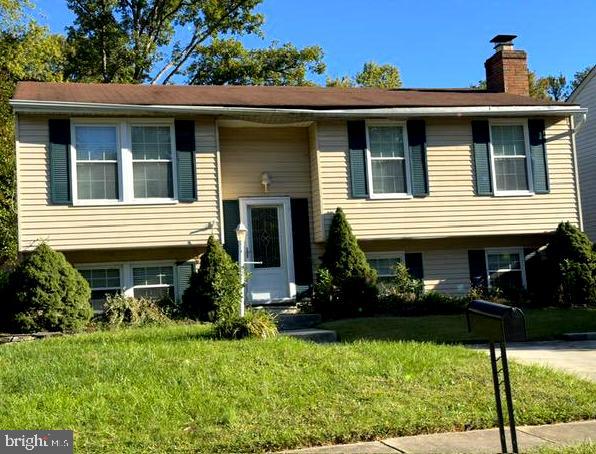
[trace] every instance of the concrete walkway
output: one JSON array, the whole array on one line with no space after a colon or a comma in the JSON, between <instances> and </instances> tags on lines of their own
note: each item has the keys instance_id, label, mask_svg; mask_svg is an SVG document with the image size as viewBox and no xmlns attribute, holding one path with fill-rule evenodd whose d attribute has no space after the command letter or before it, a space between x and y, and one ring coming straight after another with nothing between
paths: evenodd
<instances>
[{"instance_id":1,"label":"concrete walkway","mask_svg":"<svg viewBox=\"0 0 596 454\"><path fill-rule=\"evenodd\" d=\"M507 352L508 358L523 363L539 364L562 370L579 376L588 379L596 381L596 341L591 340L587 341L558 341L538 342L512 343L507 345Z\"/></svg>"},{"instance_id":2,"label":"concrete walkway","mask_svg":"<svg viewBox=\"0 0 596 454\"><path fill-rule=\"evenodd\" d=\"M463 454L492 453L497 453L501 452L498 429L490 429L464 432L457 432L393 438L380 441L309 448L283 452L287 453L318 454L357 454L387 453L418 454L448 454L459 453ZM537 426L521 426L517 428L518 446L521 453L526 451L543 446L557 447L578 444L584 442L596 442L596 420L589 421ZM509 451L512 451L508 431L507 440Z\"/></svg>"}]
</instances>

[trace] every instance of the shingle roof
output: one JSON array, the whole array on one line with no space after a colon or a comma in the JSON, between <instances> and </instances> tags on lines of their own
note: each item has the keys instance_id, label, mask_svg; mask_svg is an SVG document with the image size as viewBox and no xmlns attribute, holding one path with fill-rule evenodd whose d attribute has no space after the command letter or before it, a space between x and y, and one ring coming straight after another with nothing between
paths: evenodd
<instances>
[{"instance_id":1,"label":"shingle roof","mask_svg":"<svg viewBox=\"0 0 596 454\"><path fill-rule=\"evenodd\" d=\"M563 104L550 101L537 100L529 97L467 89L399 89L393 90L361 88L285 87L255 86L197 86L175 85L157 86L151 85L61 83L19 82L13 100L47 101L139 105L249 107L278 108L334 109L406 107L522 106L538 106Z\"/></svg>"}]
</instances>

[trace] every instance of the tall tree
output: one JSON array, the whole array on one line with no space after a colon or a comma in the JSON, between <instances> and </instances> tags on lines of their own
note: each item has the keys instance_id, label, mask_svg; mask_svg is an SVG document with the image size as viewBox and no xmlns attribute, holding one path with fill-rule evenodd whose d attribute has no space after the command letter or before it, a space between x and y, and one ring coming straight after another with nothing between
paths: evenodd
<instances>
[{"instance_id":1,"label":"tall tree","mask_svg":"<svg viewBox=\"0 0 596 454\"><path fill-rule=\"evenodd\" d=\"M583 80L593 68L593 66L589 66L579 71L575 72L574 77L570 85L570 91L574 90L580 85Z\"/></svg>"},{"instance_id":2,"label":"tall tree","mask_svg":"<svg viewBox=\"0 0 596 454\"><path fill-rule=\"evenodd\" d=\"M141 83L146 82L168 84L175 77L185 75L191 83L243 83L247 80L252 83L296 83L305 81L307 72L320 73L322 53L318 47L296 48L290 44L259 50L247 50L236 39L246 35L262 36L263 15L254 11L263 0L67 0L68 5L75 15L75 22L68 30L68 41L73 50L74 57L66 72L69 79L107 82Z\"/></svg>"},{"instance_id":3,"label":"tall tree","mask_svg":"<svg viewBox=\"0 0 596 454\"><path fill-rule=\"evenodd\" d=\"M562 101L567 97L569 89L566 78L562 73L557 76L548 76L545 78L546 82L546 89L549 96L552 100L557 101Z\"/></svg>"},{"instance_id":4,"label":"tall tree","mask_svg":"<svg viewBox=\"0 0 596 454\"><path fill-rule=\"evenodd\" d=\"M208 45L196 49L186 73L190 84L211 84L218 85L222 84L245 85L312 85L307 77L308 73L321 74L325 71L325 66L322 62L323 52L319 46L312 46L300 49L289 43L280 46L276 42L264 49L246 49L238 40L232 39L221 40L217 39Z\"/></svg>"},{"instance_id":5,"label":"tall tree","mask_svg":"<svg viewBox=\"0 0 596 454\"><path fill-rule=\"evenodd\" d=\"M344 87L342 88L353 87L380 88L388 89L397 88L402 86L399 70L395 65L387 64L380 65L372 61L364 63L362 70L356 74L353 78L349 76L345 76L333 79L328 77L326 81L326 86L331 87Z\"/></svg>"},{"instance_id":6,"label":"tall tree","mask_svg":"<svg viewBox=\"0 0 596 454\"><path fill-rule=\"evenodd\" d=\"M26 11L31 3L21 0L0 0L0 175L0 268L15 260L17 252L17 229L15 158L14 118L8 102L13 94L16 82L20 80L61 80L63 61L63 38L57 35L51 35L47 30L28 18Z\"/></svg>"}]
</instances>

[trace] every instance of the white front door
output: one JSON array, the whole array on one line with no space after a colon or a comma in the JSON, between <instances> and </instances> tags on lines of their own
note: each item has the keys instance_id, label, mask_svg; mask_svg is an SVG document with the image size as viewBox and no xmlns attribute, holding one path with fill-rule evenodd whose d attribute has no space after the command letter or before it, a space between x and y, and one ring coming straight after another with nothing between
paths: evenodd
<instances>
[{"instance_id":1,"label":"white front door","mask_svg":"<svg viewBox=\"0 0 596 454\"><path fill-rule=\"evenodd\" d=\"M288 198L256 198L252 199L241 199L241 219L248 229L246 245L246 254L247 268L250 274L246 289L246 295L247 301L253 304L265 304L295 297L295 292L292 247L290 203Z\"/></svg>"}]
</instances>

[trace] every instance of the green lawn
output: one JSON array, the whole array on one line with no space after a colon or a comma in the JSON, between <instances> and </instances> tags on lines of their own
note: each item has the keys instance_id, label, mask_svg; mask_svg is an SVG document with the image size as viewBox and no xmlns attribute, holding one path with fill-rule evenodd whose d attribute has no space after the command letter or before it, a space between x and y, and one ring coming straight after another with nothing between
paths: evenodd
<instances>
[{"instance_id":1,"label":"green lawn","mask_svg":"<svg viewBox=\"0 0 596 454\"><path fill-rule=\"evenodd\" d=\"M454 343L479 341L467 333L466 319L464 315L446 316L400 317L386 317L351 319L325 323L322 327L337 331L339 338L344 341L351 341L359 339L394 340L409 340ZM557 339L565 332L577 332L596 331L596 309L531 309L525 311L527 323L528 336L529 340L542 340Z\"/></svg>"},{"instance_id":2,"label":"green lawn","mask_svg":"<svg viewBox=\"0 0 596 454\"><path fill-rule=\"evenodd\" d=\"M76 452L231 452L272 450L330 443L341 443L410 434L491 427L496 424L488 357L484 354L461 347L427 343L366 341L322 346L286 338L238 341L214 341L205 337L208 327L193 325L180 325L168 327L104 332L0 346L0 426L4 429L74 429ZM518 424L538 424L596 417L596 384L538 367L512 365L512 377Z\"/></svg>"},{"instance_id":3,"label":"green lawn","mask_svg":"<svg viewBox=\"0 0 596 454\"><path fill-rule=\"evenodd\" d=\"M553 447L544 447L529 451L528 454L596 454L596 443L593 443L583 443L575 445L564 447L559 446Z\"/></svg>"}]
</instances>

